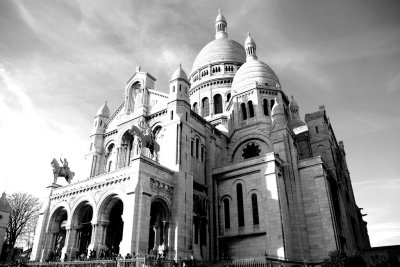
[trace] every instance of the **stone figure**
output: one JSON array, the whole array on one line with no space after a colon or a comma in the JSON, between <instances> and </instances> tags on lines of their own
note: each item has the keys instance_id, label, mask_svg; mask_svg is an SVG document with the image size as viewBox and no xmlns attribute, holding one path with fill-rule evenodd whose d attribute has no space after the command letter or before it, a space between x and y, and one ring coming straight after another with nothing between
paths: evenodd
<instances>
[{"instance_id":1,"label":"stone figure","mask_svg":"<svg viewBox=\"0 0 400 267\"><path fill-rule=\"evenodd\" d=\"M74 172L70 171L70 169L68 165L68 162L65 158L64 160L60 159L60 160L63 165L62 168L59 164L58 162L54 157L52 161L51 160L51 165L53 168L54 179L54 183L56 183L58 177L65 177L66 181L70 184L75 174Z\"/></svg>"},{"instance_id":2,"label":"stone figure","mask_svg":"<svg viewBox=\"0 0 400 267\"><path fill-rule=\"evenodd\" d=\"M151 156L151 158L155 159L157 161L159 146L155 141L154 135L150 128L151 127L147 127L142 130L140 130L137 126L133 125L130 130L129 133L137 137L142 145L139 145L141 148L144 147L149 149Z\"/></svg>"}]
</instances>

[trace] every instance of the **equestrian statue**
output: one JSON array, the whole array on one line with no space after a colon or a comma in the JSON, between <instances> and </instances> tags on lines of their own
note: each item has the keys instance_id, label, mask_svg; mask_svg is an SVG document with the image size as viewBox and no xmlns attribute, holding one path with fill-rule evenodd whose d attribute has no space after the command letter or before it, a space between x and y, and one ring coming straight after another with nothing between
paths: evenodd
<instances>
[{"instance_id":1,"label":"equestrian statue","mask_svg":"<svg viewBox=\"0 0 400 267\"><path fill-rule=\"evenodd\" d=\"M54 157L52 161L51 160L51 165L53 168L54 179L54 183L56 183L58 177L64 177L68 183L69 184L71 184L71 180L72 180L75 174L74 172L70 171L70 168L69 168L67 159L64 159L64 162L60 157L60 160L63 165L62 168L59 164L58 162Z\"/></svg>"},{"instance_id":2,"label":"equestrian statue","mask_svg":"<svg viewBox=\"0 0 400 267\"><path fill-rule=\"evenodd\" d=\"M129 131L130 135L137 136L140 141L140 147L142 146L149 149L150 153L151 153L151 157L157 161L159 146L155 140L154 134L153 133L150 128L150 127L145 128L147 129L140 130L137 126L133 125Z\"/></svg>"}]
</instances>

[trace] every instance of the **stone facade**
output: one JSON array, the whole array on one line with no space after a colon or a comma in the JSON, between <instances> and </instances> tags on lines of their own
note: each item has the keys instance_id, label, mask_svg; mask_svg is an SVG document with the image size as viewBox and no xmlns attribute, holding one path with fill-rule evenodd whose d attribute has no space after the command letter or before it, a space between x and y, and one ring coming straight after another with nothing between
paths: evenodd
<instances>
[{"instance_id":1,"label":"stone facade","mask_svg":"<svg viewBox=\"0 0 400 267\"><path fill-rule=\"evenodd\" d=\"M4 242L6 238L6 231L9 220L9 219L11 212L11 207L7 200L6 195L3 191L1 198L0 199L0 255L1 253L3 248Z\"/></svg>"},{"instance_id":2,"label":"stone facade","mask_svg":"<svg viewBox=\"0 0 400 267\"><path fill-rule=\"evenodd\" d=\"M333 249L360 250L370 247L366 226L354 199L343 142L337 142L324 107L301 120L298 105L294 99L289 100L273 70L257 58L255 40L249 34L244 46L228 38L227 22L220 12L216 20L216 39L207 44L200 52L188 77L181 66L173 73L167 94L154 89L156 79L139 67L125 85L122 104L111 114L106 102L99 110L94 118L89 151L86 156L88 179L65 186L53 184L48 187L49 201L41 211L31 260L44 260L52 250L63 259L92 250L101 253L105 250L120 253L163 254L172 260L192 256L201 260L266 254L290 259L309 260L321 260Z\"/></svg>"}]
</instances>

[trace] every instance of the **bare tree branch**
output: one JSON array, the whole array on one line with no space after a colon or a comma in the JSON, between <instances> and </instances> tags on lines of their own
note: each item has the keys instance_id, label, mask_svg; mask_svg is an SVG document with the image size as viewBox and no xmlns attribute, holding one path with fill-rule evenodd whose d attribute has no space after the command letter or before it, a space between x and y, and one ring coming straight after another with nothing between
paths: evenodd
<instances>
[{"instance_id":1,"label":"bare tree branch","mask_svg":"<svg viewBox=\"0 0 400 267\"><path fill-rule=\"evenodd\" d=\"M23 238L27 233L31 233L34 229L37 219L40 208L40 203L38 198L26 193L14 193L8 197L8 201L11 207L11 211L10 218L6 231L7 235L7 244L11 249L14 248L18 238Z\"/></svg>"}]
</instances>

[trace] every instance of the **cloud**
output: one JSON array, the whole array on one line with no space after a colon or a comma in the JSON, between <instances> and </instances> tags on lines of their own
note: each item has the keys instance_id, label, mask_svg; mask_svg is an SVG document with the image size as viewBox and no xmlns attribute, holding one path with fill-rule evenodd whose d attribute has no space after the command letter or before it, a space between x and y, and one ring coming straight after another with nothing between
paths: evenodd
<instances>
[{"instance_id":1,"label":"cloud","mask_svg":"<svg viewBox=\"0 0 400 267\"><path fill-rule=\"evenodd\" d=\"M69 128L64 128L64 132L54 131L49 124L38 112L30 97L24 92L22 84L17 80L0 64L0 77L2 88L0 98L0 128L2 135L0 147L4 153L0 153L0 162L3 162L2 167L2 171L5 183L2 182L0 190L7 190L8 192L23 191L39 194L43 188L52 182L52 173L50 162L52 157L59 157L60 151L64 152L63 156L67 157L72 162L71 166L78 167L83 167L79 160L83 152L79 147L82 146L82 140L76 139ZM10 105L10 102L5 99L12 96L14 104ZM14 108L16 104L19 108Z\"/></svg>"}]
</instances>

